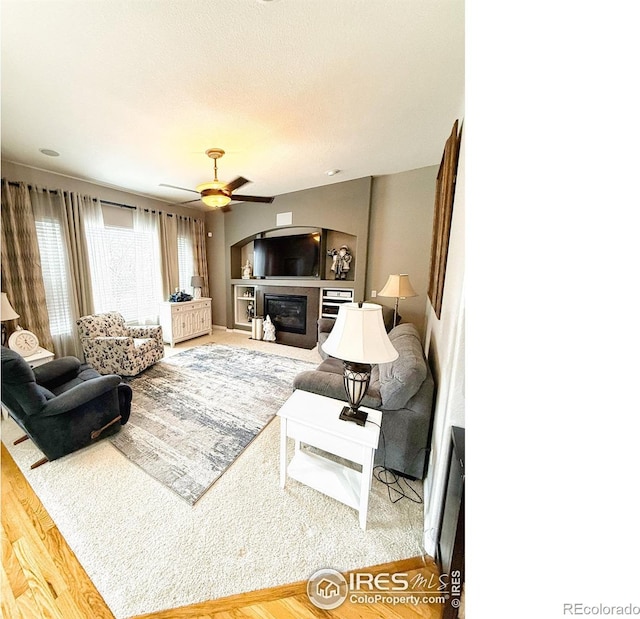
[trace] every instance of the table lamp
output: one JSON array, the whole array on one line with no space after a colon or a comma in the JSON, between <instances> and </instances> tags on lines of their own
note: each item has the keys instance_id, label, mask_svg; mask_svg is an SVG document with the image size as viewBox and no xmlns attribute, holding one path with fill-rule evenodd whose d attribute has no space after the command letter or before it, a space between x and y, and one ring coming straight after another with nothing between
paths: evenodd
<instances>
[{"instance_id":1,"label":"table lamp","mask_svg":"<svg viewBox=\"0 0 640 619\"><path fill-rule=\"evenodd\" d=\"M193 299L200 299L202 296L202 288L204 285L204 278L201 276L197 276L193 275L191 279L191 285L193 288Z\"/></svg>"},{"instance_id":2,"label":"table lamp","mask_svg":"<svg viewBox=\"0 0 640 619\"><path fill-rule=\"evenodd\" d=\"M382 290L378 292L378 296L387 297L395 297L394 318L393 326L395 327L397 323L398 302L400 298L414 297L418 296L411 284L407 274L392 274L389 277L385 285Z\"/></svg>"},{"instance_id":3,"label":"table lamp","mask_svg":"<svg viewBox=\"0 0 640 619\"><path fill-rule=\"evenodd\" d=\"M389 338L384 327L381 305L369 303L345 303L340 306L334 327L322 347L326 353L343 361L343 369L344 385L349 405L343 408L340 414L340 420L352 421L364 427L368 414L358 409L369 385L372 364L391 362L399 357Z\"/></svg>"},{"instance_id":4,"label":"table lamp","mask_svg":"<svg viewBox=\"0 0 640 619\"><path fill-rule=\"evenodd\" d=\"M1 344L5 346L6 338L6 330L5 321L13 320L20 317L15 311L11 305L5 292L1 292L0 320L2 322L1 329Z\"/></svg>"}]
</instances>

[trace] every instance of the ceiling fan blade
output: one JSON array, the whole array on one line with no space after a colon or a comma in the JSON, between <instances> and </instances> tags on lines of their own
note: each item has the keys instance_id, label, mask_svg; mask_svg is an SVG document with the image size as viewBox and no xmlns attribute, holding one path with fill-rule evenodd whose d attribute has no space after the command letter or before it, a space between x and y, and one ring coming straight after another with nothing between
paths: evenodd
<instances>
[{"instance_id":1,"label":"ceiling fan blade","mask_svg":"<svg viewBox=\"0 0 640 619\"><path fill-rule=\"evenodd\" d=\"M250 182L252 182L245 178L240 176L225 185L224 189L231 192L245 184Z\"/></svg>"},{"instance_id":2,"label":"ceiling fan blade","mask_svg":"<svg viewBox=\"0 0 640 619\"><path fill-rule=\"evenodd\" d=\"M164 187L176 189L190 192L195 193L201 193L195 190L167 184L161 183L163 184L159 184L159 186Z\"/></svg>"},{"instance_id":3,"label":"ceiling fan blade","mask_svg":"<svg viewBox=\"0 0 640 619\"><path fill-rule=\"evenodd\" d=\"M266 203L271 203L274 201L274 197L268 197L256 196L244 195L232 194L232 200L237 201L255 202Z\"/></svg>"},{"instance_id":4,"label":"ceiling fan blade","mask_svg":"<svg viewBox=\"0 0 640 619\"><path fill-rule=\"evenodd\" d=\"M187 201L183 202L180 202L168 203L167 206L179 206L186 205L191 203L198 202L201 200L199 199L196 199Z\"/></svg>"}]
</instances>

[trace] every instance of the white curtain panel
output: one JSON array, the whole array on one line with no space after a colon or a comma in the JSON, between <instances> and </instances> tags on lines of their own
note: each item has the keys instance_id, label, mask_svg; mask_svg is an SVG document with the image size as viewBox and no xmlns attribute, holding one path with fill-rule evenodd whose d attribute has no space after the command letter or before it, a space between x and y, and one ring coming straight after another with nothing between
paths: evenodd
<instances>
[{"instance_id":1,"label":"white curtain panel","mask_svg":"<svg viewBox=\"0 0 640 619\"><path fill-rule=\"evenodd\" d=\"M134 250L133 278L136 283L137 292L136 299L136 309L137 315L134 321L138 324L159 324L159 304L163 299L163 286L161 268L160 235L160 221L161 213L137 209L133 213L133 228L136 240Z\"/></svg>"}]
</instances>

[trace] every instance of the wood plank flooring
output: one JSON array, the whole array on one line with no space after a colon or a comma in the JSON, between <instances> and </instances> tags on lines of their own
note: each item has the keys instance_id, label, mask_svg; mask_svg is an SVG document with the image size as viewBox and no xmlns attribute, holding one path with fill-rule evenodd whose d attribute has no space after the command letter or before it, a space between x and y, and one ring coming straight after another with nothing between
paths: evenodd
<instances>
[{"instance_id":1,"label":"wood plank flooring","mask_svg":"<svg viewBox=\"0 0 640 619\"><path fill-rule=\"evenodd\" d=\"M1 607L2 619L114 619L113 615L8 452L3 444L1 450L1 513L2 535ZM306 581L140 616L134 619L313 619L321 618L356 619L383 617L394 619L442 619L442 605L438 603L412 605L408 604L354 603L348 600L335 610L325 611L316 608L306 596ZM409 579L416 576L424 580L438 577L438 567L428 558L418 557L375 567L365 570L373 574L406 572Z\"/></svg>"}]
</instances>

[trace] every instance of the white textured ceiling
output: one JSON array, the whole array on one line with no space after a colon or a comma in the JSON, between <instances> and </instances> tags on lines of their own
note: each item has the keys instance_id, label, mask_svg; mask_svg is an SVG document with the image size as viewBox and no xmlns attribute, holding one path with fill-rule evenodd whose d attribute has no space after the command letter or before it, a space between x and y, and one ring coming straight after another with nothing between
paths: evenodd
<instances>
[{"instance_id":1,"label":"white textured ceiling","mask_svg":"<svg viewBox=\"0 0 640 619\"><path fill-rule=\"evenodd\" d=\"M213 163L203 152L217 146L228 152L219 162L219 177L226 182L240 175L252 180L238 192L255 195L275 195L371 175L388 174L439 163L446 136L464 108L464 2L460 0L118 0L2 1L2 159L105 184L172 202L192 199L194 194L158 187L161 182L190 188L213 178ZM41 147L56 150L61 155L54 159L38 152ZM324 172L337 167L342 173L329 178Z\"/></svg>"}]
</instances>

